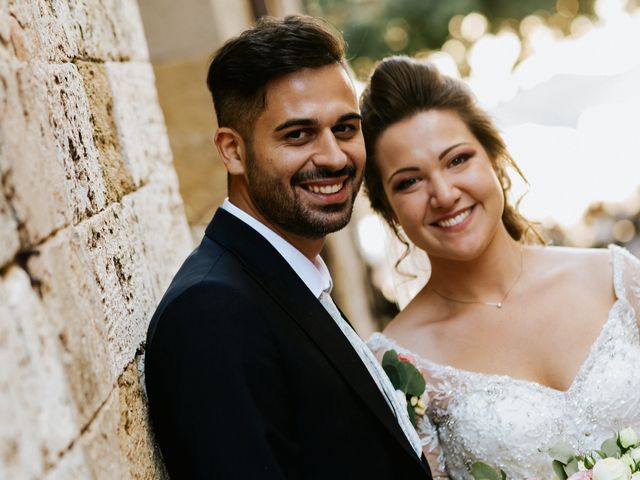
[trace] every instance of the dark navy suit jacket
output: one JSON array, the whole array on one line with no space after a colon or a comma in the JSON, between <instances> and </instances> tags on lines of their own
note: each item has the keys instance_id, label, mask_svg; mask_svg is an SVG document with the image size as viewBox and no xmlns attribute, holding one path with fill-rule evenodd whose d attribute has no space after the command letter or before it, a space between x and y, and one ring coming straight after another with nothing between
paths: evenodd
<instances>
[{"instance_id":1,"label":"dark navy suit jacket","mask_svg":"<svg viewBox=\"0 0 640 480\"><path fill-rule=\"evenodd\" d=\"M177 479L382 479L386 480L431 478L426 462L416 456L368 371L328 313L280 254L258 232L220 208L208 227L201 243L180 269L158 307L149 326L146 347L145 372L150 411L155 434L171 477Z\"/></svg>"}]
</instances>

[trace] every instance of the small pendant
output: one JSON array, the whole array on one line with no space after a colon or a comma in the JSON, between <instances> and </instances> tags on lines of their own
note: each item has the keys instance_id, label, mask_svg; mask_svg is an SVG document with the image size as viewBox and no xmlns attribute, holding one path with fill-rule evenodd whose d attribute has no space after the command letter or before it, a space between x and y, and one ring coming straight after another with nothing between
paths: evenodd
<instances>
[{"instance_id":1,"label":"small pendant","mask_svg":"<svg viewBox=\"0 0 640 480\"><path fill-rule=\"evenodd\" d=\"M503 303L499 302L496 304L496 308L500 309L501 307L502 309L502 304Z\"/></svg>"}]
</instances>

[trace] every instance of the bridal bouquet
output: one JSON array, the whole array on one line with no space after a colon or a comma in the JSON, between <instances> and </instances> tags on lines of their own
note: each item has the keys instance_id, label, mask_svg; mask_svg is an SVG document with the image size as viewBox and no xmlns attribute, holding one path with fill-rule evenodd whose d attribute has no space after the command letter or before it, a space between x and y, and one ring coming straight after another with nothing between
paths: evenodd
<instances>
[{"instance_id":1,"label":"bridal bouquet","mask_svg":"<svg viewBox=\"0 0 640 480\"><path fill-rule=\"evenodd\" d=\"M407 355L397 354L396 350L388 350L384 355L382 361L382 367L389 378L393 386L406 404L409 417L415 428L417 416L423 416L426 412L426 396L425 392L426 386L425 381L422 375L415 365L413 360Z\"/></svg>"},{"instance_id":2,"label":"bridal bouquet","mask_svg":"<svg viewBox=\"0 0 640 480\"><path fill-rule=\"evenodd\" d=\"M634 430L630 428L625 428L603 442L599 450L594 450L587 454L580 455L564 444L558 444L547 451L553 459L552 466L558 480L640 480L640 439ZM471 473L475 480L506 480L507 476L503 470L497 470L483 462L475 462L471 468ZM539 480L534 478L528 480Z\"/></svg>"},{"instance_id":3,"label":"bridal bouquet","mask_svg":"<svg viewBox=\"0 0 640 480\"><path fill-rule=\"evenodd\" d=\"M553 446L549 451L554 460L552 464L554 471L560 480L640 480L640 439L634 430L630 428L625 428L603 442L599 450L595 450L586 455L577 455L564 445Z\"/></svg>"}]
</instances>

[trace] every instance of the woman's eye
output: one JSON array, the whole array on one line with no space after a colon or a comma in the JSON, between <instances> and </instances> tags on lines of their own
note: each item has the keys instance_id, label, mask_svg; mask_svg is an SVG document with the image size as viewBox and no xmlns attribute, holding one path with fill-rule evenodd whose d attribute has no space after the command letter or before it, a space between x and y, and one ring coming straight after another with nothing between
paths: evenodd
<instances>
[{"instance_id":1,"label":"woman's eye","mask_svg":"<svg viewBox=\"0 0 640 480\"><path fill-rule=\"evenodd\" d=\"M418 178L412 177L409 178L403 179L397 183L394 187L395 192L396 191L402 191L407 189L413 185L418 182Z\"/></svg>"},{"instance_id":2,"label":"woman's eye","mask_svg":"<svg viewBox=\"0 0 640 480\"><path fill-rule=\"evenodd\" d=\"M467 153L463 153L456 156L449 162L449 166L454 167L464 163L465 162L471 157L471 155Z\"/></svg>"}]
</instances>

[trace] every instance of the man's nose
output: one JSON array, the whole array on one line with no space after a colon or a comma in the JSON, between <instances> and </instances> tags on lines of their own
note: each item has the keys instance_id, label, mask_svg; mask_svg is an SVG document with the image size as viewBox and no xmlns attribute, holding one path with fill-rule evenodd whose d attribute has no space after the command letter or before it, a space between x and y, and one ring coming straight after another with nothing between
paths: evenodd
<instances>
[{"instance_id":1,"label":"man's nose","mask_svg":"<svg viewBox=\"0 0 640 480\"><path fill-rule=\"evenodd\" d=\"M339 170L346 166L348 162L348 157L342 148L340 143L331 130L322 131L318 139L317 150L313 157L313 161L316 166L328 168L332 170Z\"/></svg>"}]
</instances>

